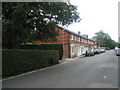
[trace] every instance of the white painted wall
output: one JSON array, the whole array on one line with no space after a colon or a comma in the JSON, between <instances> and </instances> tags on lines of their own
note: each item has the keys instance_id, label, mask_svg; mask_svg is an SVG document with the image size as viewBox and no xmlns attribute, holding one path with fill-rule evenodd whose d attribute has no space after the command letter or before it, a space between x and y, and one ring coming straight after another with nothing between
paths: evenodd
<instances>
[{"instance_id":1,"label":"white painted wall","mask_svg":"<svg viewBox=\"0 0 120 90\"><path fill-rule=\"evenodd\" d=\"M87 46L86 46L78 44L70 44L70 55L71 57L78 56L85 54L86 50L90 50L88 49L94 50L94 46L89 46L91 47Z\"/></svg>"}]
</instances>

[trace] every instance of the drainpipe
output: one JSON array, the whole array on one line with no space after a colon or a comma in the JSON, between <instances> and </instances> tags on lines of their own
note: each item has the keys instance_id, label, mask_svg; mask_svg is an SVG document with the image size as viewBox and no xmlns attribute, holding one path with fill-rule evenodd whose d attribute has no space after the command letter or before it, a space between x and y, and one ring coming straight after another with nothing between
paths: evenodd
<instances>
[{"instance_id":1,"label":"drainpipe","mask_svg":"<svg viewBox=\"0 0 120 90\"><path fill-rule=\"evenodd\" d=\"M65 60L65 52L64 49L65 51L64 42L64 28L63 30L63 57Z\"/></svg>"}]
</instances>

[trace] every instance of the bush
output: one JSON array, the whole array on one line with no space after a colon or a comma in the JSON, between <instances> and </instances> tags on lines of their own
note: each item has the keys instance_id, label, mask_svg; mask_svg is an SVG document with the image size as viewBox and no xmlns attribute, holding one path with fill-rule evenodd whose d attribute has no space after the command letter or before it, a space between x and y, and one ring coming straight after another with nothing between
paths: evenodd
<instances>
[{"instance_id":1,"label":"bush","mask_svg":"<svg viewBox=\"0 0 120 90\"><path fill-rule=\"evenodd\" d=\"M105 47L105 50L110 50L110 47Z\"/></svg>"},{"instance_id":2,"label":"bush","mask_svg":"<svg viewBox=\"0 0 120 90\"><path fill-rule=\"evenodd\" d=\"M20 45L20 49L35 49L39 50L37 49L42 50L58 50L59 52L59 60L62 60L63 52L63 45L59 44L42 44L38 45Z\"/></svg>"},{"instance_id":3,"label":"bush","mask_svg":"<svg viewBox=\"0 0 120 90\"><path fill-rule=\"evenodd\" d=\"M105 47L100 47L100 49L105 49Z\"/></svg>"},{"instance_id":4,"label":"bush","mask_svg":"<svg viewBox=\"0 0 120 90\"><path fill-rule=\"evenodd\" d=\"M118 43L118 48L120 48L120 43Z\"/></svg>"},{"instance_id":5,"label":"bush","mask_svg":"<svg viewBox=\"0 0 120 90\"><path fill-rule=\"evenodd\" d=\"M57 64L59 60L59 54L57 50L23 50L15 49L17 50L13 49L15 50L8 49L6 49L2 51L2 76L4 77L9 76L16 75L26 72L38 69L45 67L50 66L54 64Z\"/></svg>"}]
</instances>

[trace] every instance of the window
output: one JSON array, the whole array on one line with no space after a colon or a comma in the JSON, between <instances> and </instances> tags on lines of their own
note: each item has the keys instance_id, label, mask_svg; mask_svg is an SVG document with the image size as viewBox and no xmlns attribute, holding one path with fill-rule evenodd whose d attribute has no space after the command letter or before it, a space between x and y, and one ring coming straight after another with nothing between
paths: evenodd
<instances>
[{"instance_id":1,"label":"window","mask_svg":"<svg viewBox=\"0 0 120 90\"><path fill-rule=\"evenodd\" d=\"M75 36L73 34L73 40L75 40Z\"/></svg>"},{"instance_id":2,"label":"window","mask_svg":"<svg viewBox=\"0 0 120 90\"><path fill-rule=\"evenodd\" d=\"M92 43L93 44L94 44L93 40Z\"/></svg>"},{"instance_id":3,"label":"window","mask_svg":"<svg viewBox=\"0 0 120 90\"><path fill-rule=\"evenodd\" d=\"M85 43L85 39L83 39L83 43Z\"/></svg>"},{"instance_id":4,"label":"window","mask_svg":"<svg viewBox=\"0 0 120 90\"><path fill-rule=\"evenodd\" d=\"M80 37L79 42L81 42L81 38Z\"/></svg>"},{"instance_id":5,"label":"window","mask_svg":"<svg viewBox=\"0 0 120 90\"><path fill-rule=\"evenodd\" d=\"M75 35L75 40L76 42L76 38L77 38Z\"/></svg>"},{"instance_id":6,"label":"window","mask_svg":"<svg viewBox=\"0 0 120 90\"><path fill-rule=\"evenodd\" d=\"M89 45L89 41L88 39L88 43Z\"/></svg>"},{"instance_id":7,"label":"window","mask_svg":"<svg viewBox=\"0 0 120 90\"><path fill-rule=\"evenodd\" d=\"M71 35L71 39L69 40L73 40L74 39L73 35Z\"/></svg>"},{"instance_id":8,"label":"window","mask_svg":"<svg viewBox=\"0 0 120 90\"><path fill-rule=\"evenodd\" d=\"M82 44L83 42L83 37L81 40Z\"/></svg>"},{"instance_id":9,"label":"window","mask_svg":"<svg viewBox=\"0 0 120 90\"><path fill-rule=\"evenodd\" d=\"M77 37L77 42L79 42L79 37Z\"/></svg>"},{"instance_id":10,"label":"window","mask_svg":"<svg viewBox=\"0 0 120 90\"><path fill-rule=\"evenodd\" d=\"M78 37L76 35L76 41L78 41Z\"/></svg>"},{"instance_id":11,"label":"window","mask_svg":"<svg viewBox=\"0 0 120 90\"><path fill-rule=\"evenodd\" d=\"M88 44L88 40L86 40L87 42L86 43Z\"/></svg>"},{"instance_id":12,"label":"window","mask_svg":"<svg viewBox=\"0 0 120 90\"><path fill-rule=\"evenodd\" d=\"M80 42L80 38L78 36L78 42Z\"/></svg>"}]
</instances>

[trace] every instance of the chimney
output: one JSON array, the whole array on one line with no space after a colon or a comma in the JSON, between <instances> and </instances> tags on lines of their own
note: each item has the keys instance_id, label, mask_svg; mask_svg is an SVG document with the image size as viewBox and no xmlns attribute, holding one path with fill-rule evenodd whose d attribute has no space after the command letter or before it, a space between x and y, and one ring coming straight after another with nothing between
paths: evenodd
<instances>
[{"instance_id":1,"label":"chimney","mask_svg":"<svg viewBox=\"0 0 120 90\"><path fill-rule=\"evenodd\" d=\"M79 36L80 35L80 31L78 31Z\"/></svg>"}]
</instances>

